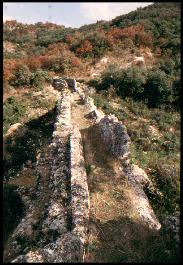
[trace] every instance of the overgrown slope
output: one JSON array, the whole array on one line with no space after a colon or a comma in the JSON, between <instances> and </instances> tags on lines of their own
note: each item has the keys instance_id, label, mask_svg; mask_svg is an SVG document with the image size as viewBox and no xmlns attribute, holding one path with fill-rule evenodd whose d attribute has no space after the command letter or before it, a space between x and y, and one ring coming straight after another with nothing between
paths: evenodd
<instances>
[{"instance_id":1,"label":"overgrown slope","mask_svg":"<svg viewBox=\"0 0 183 265\"><path fill-rule=\"evenodd\" d=\"M5 190L5 203L7 210L4 217L7 223L5 227L5 240L23 215L23 206L15 190L20 186L25 186L26 181L33 183L29 186L35 186L35 177L27 162L31 162L33 166L41 151L47 145L51 138L55 116L56 92L48 85L54 75L65 76L70 76L87 81L87 86L95 88L94 98L97 106L102 108L106 113L113 113L127 125L128 132L132 140L132 161L147 171L155 187L155 194L147 193L161 222L166 215L174 215L179 213L180 200L180 115L179 111L180 99L180 2L170 2L168 3L156 3L144 8L140 8L125 15L119 16L111 21L100 21L90 25L86 25L79 28L68 28L50 23L37 23L33 25L23 24L16 21L8 21L3 24L4 53L3 58L3 131L5 138L6 152L4 168ZM11 216L14 215L13 199L18 202L20 211L15 218L17 222L13 225ZM130 64L136 56L145 58L145 65L140 65L131 66ZM21 122L20 129L11 133L12 126ZM156 246L151 259L156 258ZM87 171L91 171L90 164ZM16 186L11 188L10 183Z\"/></svg>"}]
</instances>

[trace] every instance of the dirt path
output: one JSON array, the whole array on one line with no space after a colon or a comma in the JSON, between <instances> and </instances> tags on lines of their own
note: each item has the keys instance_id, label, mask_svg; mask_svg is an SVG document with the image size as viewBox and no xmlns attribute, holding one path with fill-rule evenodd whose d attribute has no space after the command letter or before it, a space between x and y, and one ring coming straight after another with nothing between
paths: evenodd
<instances>
[{"instance_id":1,"label":"dirt path","mask_svg":"<svg viewBox=\"0 0 183 265\"><path fill-rule=\"evenodd\" d=\"M112 158L107 150L105 145L100 136L99 128L92 120L87 117L89 111L80 98L78 94L74 94L73 99L71 117L72 124L73 124L79 127L82 137L86 167L88 178L88 183L90 195L90 207L91 205L88 245L84 262L141 262L146 254L148 255L148 238L150 234L148 229L139 223L130 198L133 193L132 187L128 186L127 182L119 161L116 161Z\"/></svg>"}]
</instances>

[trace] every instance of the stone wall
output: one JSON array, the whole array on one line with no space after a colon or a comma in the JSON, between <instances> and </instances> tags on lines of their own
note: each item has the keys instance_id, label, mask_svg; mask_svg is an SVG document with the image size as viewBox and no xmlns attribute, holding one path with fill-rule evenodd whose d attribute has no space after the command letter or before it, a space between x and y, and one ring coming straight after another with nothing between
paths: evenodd
<instances>
[{"instance_id":1,"label":"stone wall","mask_svg":"<svg viewBox=\"0 0 183 265\"><path fill-rule=\"evenodd\" d=\"M101 132L102 137L104 140L108 149L112 154L115 158L122 159L129 156L130 154L130 138L127 133L126 127L122 122L118 121L117 117L114 117L116 116L109 114L111 115L106 115L105 117L100 120L99 125Z\"/></svg>"},{"instance_id":2,"label":"stone wall","mask_svg":"<svg viewBox=\"0 0 183 265\"><path fill-rule=\"evenodd\" d=\"M71 126L71 106L72 96L66 88L62 93L58 102L56 119L51 146L51 154L52 162L49 186L51 193L50 199L45 211L45 217L42 223L42 229L43 237L49 237L50 232L55 234L56 238L51 242L44 244L44 242L35 250L19 256L11 262L44 262L48 263L55 262L83 262L84 248L87 241L87 232L89 217L89 194L83 152L81 135L78 128ZM101 136L104 140L111 154L122 163L124 172L128 178L128 183L134 188L135 204L135 211L139 212L143 222L151 228L159 230L161 225L155 215L153 210L143 189L144 185L150 185L151 183L148 177L144 171L130 162L130 139L127 133L126 127L113 115L107 115L105 116L103 112L98 110L94 104L93 99L86 97L84 92L78 86L77 91L91 112L101 131Z\"/></svg>"},{"instance_id":3,"label":"stone wall","mask_svg":"<svg viewBox=\"0 0 183 265\"><path fill-rule=\"evenodd\" d=\"M85 167L85 163L84 159L83 152L82 140L80 132L78 128L73 126L71 133L70 143L71 163L71 197L72 197L71 201L72 213L73 233L74 233L79 236L79 237L83 243L85 243L87 239L87 232L89 216L89 194L87 180L87 176Z\"/></svg>"},{"instance_id":4,"label":"stone wall","mask_svg":"<svg viewBox=\"0 0 183 265\"><path fill-rule=\"evenodd\" d=\"M79 130L76 128L71 128L71 124L70 120L71 114L71 103L70 92L67 90L63 90L57 106L57 115L53 135L53 139L51 145L52 169L49 185L51 191L51 195L45 214L45 218L42 224L42 232L44 238L48 238L50 233L55 235L57 237L51 242L46 244L42 243L42 246L33 251L30 251L26 254L20 255L11 262L14 263L31 263L38 262L42 263L79 262L83 262L84 248L87 238L87 227L89 215L89 198L86 174L84 163L83 152L81 142L81 136Z\"/></svg>"},{"instance_id":5,"label":"stone wall","mask_svg":"<svg viewBox=\"0 0 183 265\"><path fill-rule=\"evenodd\" d=\"M143 189L143 188L148 186L150 190L153 190L153 185L144 170L143 170L136 165L132 164L130 156L130 147L131 141L129 135L128 135L126 126L113 115L104 115L104 113L98 111L91 98L85 95L84 91L79 89L78 93L92 113L94 112L96 116L95 120L99 127L101 132L101 136L106 144L108 149L115 159L119 159L123 167L123 171L128 179L128 183L132 188L134 192L134 211L138 212L143 223L151 229L160 230L161 226L149 202L148 198Z\"/></svg>"}]
</instances>

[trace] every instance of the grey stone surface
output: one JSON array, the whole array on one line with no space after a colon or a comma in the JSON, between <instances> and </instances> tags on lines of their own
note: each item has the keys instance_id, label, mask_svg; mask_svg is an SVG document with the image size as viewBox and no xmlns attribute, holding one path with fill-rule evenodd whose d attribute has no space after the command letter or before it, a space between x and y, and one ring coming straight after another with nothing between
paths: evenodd
<instances>
[{"instance_id":1,"label":"grey stone surface","mask_svg":"<svg viewBox=\"0 0 183 265\"><path fill-rule=\"evenodd\" d=\"M50 146L52 163L49 187L51 191L51 196L45 211L46 216L42 223L42 231L45 236L51 231L57 232L57 238L53 242L43 244L33 251L29 251L27 254L18 256L12 263L40 263L83 262L84 249L87 238L89 214L89 194L83 152L82 141L80 132L78 128L71 126L71 105L72 97L66 86L62 86L61 95L57 107L57 115L55 123L52 142ZM152 229L159 230L161 225L156 217L154 212L142 187L152 184L146 173L136 165L130 165L130 140L125 125L121 122L113 115L107 115L105 116L103 112L98 110L94 104L93 99L85 95L82 89L78 86L76 89L86 106L90 111L91 115L100 128L102 136L109 150L115 158L120 159L124 167L124 171L128 178L129 185L133 186L134 192L134 212L138 212L142 222ZM31 228L26 220L25 226L21 226L21 234L28 230L31 234ZM34 223L31 217L31 210L26 218ZM14 246L18 249L18 245Z\"/></svg>"},{"instance_id":2,"label":"grey stone surface","mask_svg":"<svg viewBox=\"0 0 183 265\"><path fill-rule=\"evenodd\" d=\"M71 132L70 143L71 165L71 194L72 198L71 202L72 212L72 218L73 232L79 236L83 243L85 243L87 239L87 232L89 217L89 194L87 180L87 176L86 172L84 159L83 154L83 149L81 141L81 135L78 128L74 127L73 127Z\"/></svg>"},{"instance_id":3,"label":"grey stone surface","mask_svg":"<svg viewBox=\"0 0 183 265\"><path fill-rule=\"evenodd\" d=\"M123 122L118 121L117 117L114 117L116 116L109 114L111 115L106 115L105 117L100 120L99 125L101 132L103 138L109 151L110 151L113 156L119 159L121 158L121 159L125 156L129 156L130 154L130 144L131 142L129 137L127 133L126 126L121 123Z\"/></svg>"},{"instance_id":4,"label":"grey stone surface","mask_svg":"<svg viewBox=\"0 0 183 265\"><path fill-rule=\"evenodd\" d=\"M101 135L105 142L108 149L112 154L116 158L120 160L123 166L124 172L127 176L129 185L133 186L134 193L134 197L132 203L134 207L134 212L138 213L143 224L147 226L152 229L159 230L161 227L161 225L155 214L143 189L146 185L152 189L153 189L152 183L143 169L140 168L136 165L131 164L130 159L130 145L131 141L128 135L127 131L126 126L121 123L114 115L104 115L103 111L98 111L90 97L86 97L84 92L80 89L77 90L80 96L84 101L87 107L91 111L90 115L95 119L99 126L101 131Z\"/></svg>"},{"instance_id":5,"label":"grey stone surface","mask_svg":"<svg viewBox=\"0 0 183 265\"><path fill-rule=\"evenodd\" d=\"M58 77L56 78L54 78L52 84L52 85L55 89L62 90L67 88L68 86L67 82L63 79Z\"/></svg>"},{"instance_id":6,"label":"grey stone surface","mask_svg":"<svg viewBox=\"0 0 183 265\"><path fill-rule=\"evenodd\" d=\"M179 247L180 243L180 216L178 215L172 216L174 215L169 215L167 216L166 216L163 222L163 230L165 234L173 236L172 237L172 238L174 241L176 245L176 247Z\"/></svg>"},{"instance_id":7,"label":"grey stone surface","mask_svg":"<svg viewBox=\"0 0 183 265\"><path fill-rule=\"evenodd\" d=\"M67 89L63 89L57 105L57 115L53 135L52 143L50 144L52 164L49 185L51 191L51 195L45 211L45 218L42 223L42 234L48 237L50 232L56 232L57 237L57 241L47 244L38 244L38 249L31 251L24 255L20 255L11 262L14 263L34 263L81 262L83 261L84 249L84 244L86 243L89 207L89 199L88 190L81 140L81 136L78 129L71 129L71 102L70 93ZM24 226L21 225L21 233L24 234L26 230L32 230L27 221L26 221ZM34 223L32 218L28 215L27 219Z\"/></svg>"},{"instance_id":8,"label":"grey stone surface","mask_svg":"<svg viewBox=\"0 0 183 265\"><path fill-rule=\"evenodd\" d=\"M71 232L67 232L60 238L54 243L47 244L44 248L40 248L34 251L30 251L25 255L21 255L12 261L12 263L68 263L83 262L83 255L84 247L79 237Z\"/></svg>"},{"instance_id":9,"label":"grey stone surface","mask_svg":"<svg viewBox=\"0 0 183 265\"><path fill-rule=\"evenodd\" d=\"M50 200L49 205L46 212L47 217L43 222L42 229L43 233L49 233L49 230L53 230L60 234L67 232L67 206L65 206L65 202L68 198L66 189L68 180L70 176L69 159L69 152L68 148L70 131L70 121L71 115L70 97L70 93L65 89L62 94L57 106L57 115L56 122L54 128L52 144L52 170L50 178L50 182L49 186L52 191L52 194Z\"/></svg>"}]
</instances>

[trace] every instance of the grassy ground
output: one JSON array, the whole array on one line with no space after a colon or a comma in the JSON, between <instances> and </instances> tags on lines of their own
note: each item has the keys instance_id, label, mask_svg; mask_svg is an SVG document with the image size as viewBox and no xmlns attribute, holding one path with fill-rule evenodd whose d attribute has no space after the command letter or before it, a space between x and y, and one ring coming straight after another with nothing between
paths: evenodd
<instances>
[{"instance_id":1,"label":"grassy ground","mask_svg":"<svg viewBox=\"0 0 183 265\"><path fill-rule=\"evenodd\" d=\"M74 96L74 102L72 106L72 122L79 127L82 137L88 182L90 197L90 214L88 240L85 256L85 262L111 262L115 263L122 262L170 262L178 259L177 253L172 250L170 255L166 255L167 245L165 239L160 233L147 228L139 218L138 214L134 206L134 190L128 183L122 170L121 165L118 160L114 160L106 149L106 146L101 137L97 124L94 125L88 118L88 110L81 100L78 100L78 96ZM109 104L108 99L98 98L105 104Z\"/></svg>"},{"instance_id":2,"label":"grassy ground","mask_svg":"<svg viewBox=\"0 0 183 265\"><path fill-rule=\"evenodd\" d=\"M180 205L179 201L180 191L180 178L179 174L180 170L180 114L174 110L156 109L150 109L144 104L139 102L137 103L130 99L124 100L116 96L112 97L108 95L99 93L94 96L95 104L108 114L111 113L115 114L119 120L123 121L127 128L128 133L131 138L132 142L131 150L132 154L132 162L138 165L146 171L153 182L157 190L156 197L149 193L149 197L154 208L160 220L163 218L164 214L171 214L179 210Z\"/></svg>"},{"instance_id":3,"label":"grassy ground","mask_svg":"<svg viewBox=\"0 0 183 265\"><path fill-rule=\"evenodd\" d=\"M36 187L36 180L34 164L42 152L51 140L56 112L55 106L57 99L57 93L52 88L47 86L42 91L26 90L14 91L14 93L8 95L4 103L3 110L4 108L3 116L4 124L3 122L5 148L4 165L4 188L3 201L4 199L3 220L4 224L3 231L4 245L13 231L25 213L26 209L21 197L17 192L17 188L24 187L27 191L27 196L34 194L34 190ZM9 130L12 124L18 123L22 125L15 131L10 132ZM27 161L29 161L29 165L26 165Z\"/></svg>"}]
</instances>

